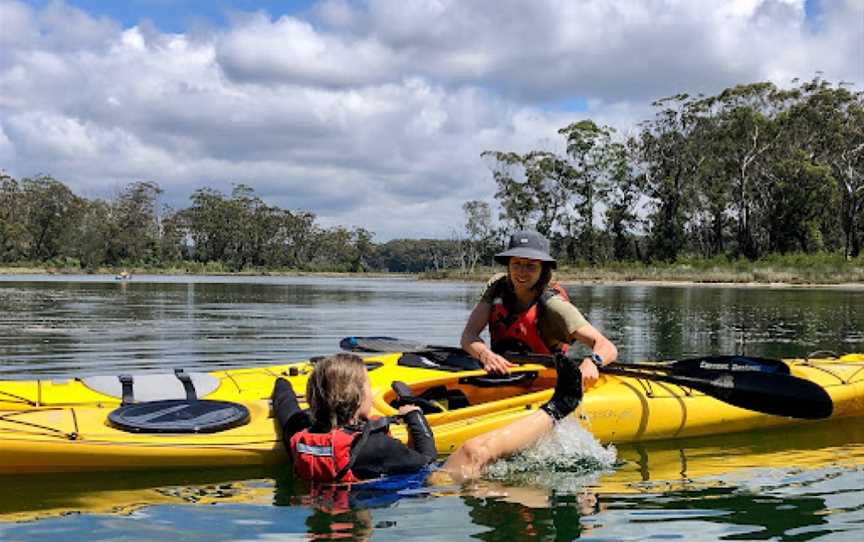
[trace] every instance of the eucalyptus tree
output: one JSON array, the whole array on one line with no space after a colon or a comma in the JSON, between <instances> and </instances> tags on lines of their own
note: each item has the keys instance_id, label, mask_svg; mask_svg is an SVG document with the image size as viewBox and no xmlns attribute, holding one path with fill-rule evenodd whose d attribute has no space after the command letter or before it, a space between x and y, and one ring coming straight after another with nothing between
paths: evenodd
<instances>
[{"instance_id":1,"label":"eucalyptus tree","mask_svg":"<svg viewBox=\"0 0 864 542\"><path fill-rule=\"evenodd\" d=\"M77 196L64 184L47 175L40 175L33 178L21 179L22 201L24 212L24 230L27 256L34 261L43 261L68 255L70 251L68 249L74 240L74 233L82 210L83 200Z\"/></svg>"},{"instance_id":2,"label":"eucalyptus tree","mask_svg":"<svg viewBox=\"0 0 864 542\"><path fill-rule=\"evenodd\" d=\"M310 261L317 250L316 242L319 229L315 223L316 215L307 211L291 212L283 209L280 214L280 232L279 236L282 249L284 266L295 268L302 268Z\"/></svg>"},{"instance_id":3,"label":"eucalyptus tree","mask_svg":"<svg viewBox=\"0 0 864 542\"><path fill-rule=\"evenodd\" d=\"M643 196L645 176L638 172L637 143L635 139L631 138L624 142L618 141L610 142L606 148L607 155L606 164L606 180L603 197L606 204L605 219L606 228L612 236L612 257L619 261L638 257L638 249L631 243L635 228L639 221L638 206Z\"/></svg>"},{"instance_id":4,"label":"eucalyptus tree","mask_svg":"<svg viewBox=\"0 0 864 542\"><path fill-rule=\"evenodd\" d=\"M188 213L166 206L162 212L161 229L159 241L159 259L162 264L175 264L185 260L192 260L193 247L190 243L191 235L188 223Z\"/></svg>"},{"instance_id":5,"label":"eucalyptus tree","mask_svg":"<svg viewBox=\"0 0 864 542\"><path fill-rule=\"evenodd\" d=\"M695 139L691 137L699 122L700 110L696 103L686 94L680 94L652 102L654 107L660 108L654 119L641 123L638 147L638 155L643 165L644 185L650 211L648 218L651 257L674 262L682 250L685 242L685 225L689 219L696 189L694 180L704 159L703 153Z\"/></svg>"},{"instance_id":6,"label":"eucalyptus tree","mask_svg":"<svg viewBox=\"0 0 864 542\"><path fill-rule=\"evenodd\" d=\"M768 236L767 251L783 253L792 251L811 252L825 247L820 226L822 218L831 207L832 195L836 193L836 183L828 166L812 163L802 149L794 149L788 156L772 161L765 173L766 178L771 180L766 182L765 215L767 219L765 225Z\"/></svg>"},{"instance_id":7,"label":"eucalyptus tree","mask_svg":"<svg viewBox=\"0 0 864 542\"><path fill-rule=\"evenodd\" d=\"M116 249L119 232L116 220L112 215L112 205L100 198L83 202L80 218L77 222L77 228L72 255L78 259L82 268L96 268L102 265L112 265L116 263L112 250Z\"/></svg>"},{"instance_id":8,"label":"eucalyptus tree","mask_svg":"<svg viewBox=\"0 0 864 542\"><path fill-rule=\"evenodd\" d=\"M514 229L525 229L531 226L531 218L535 211L534 199L529 186L525 182L523 156L514 152L492 151L483 151L481 156L488 164L497 187L494 197L498 200L501 207L500 220L508 227Z\"/></svg>"},{"instance_id":9,"label":"eucalyptus tree","mask_svg":"<svg viewBox=\"0 0 864 542\"><path fill-rule=\"evenodd\" d=\"M765 173L773 159L772 153L781 147L784 124L777 122L777 117L787 106L794 93L778 89L774 84L763 82L732 87L724 90L718 96L709 98L704 101L708 106L716 107L716 128L712 134L721 141L726 174L732 182L732 197L736 229L737 253L751 259L758 258L763 249L759 236L768 230L768 218L761 213L770 203L771 188L763 184L767 177Z\"/></svg>"},{"instance_id":10,"label":"eucalyptus tree","mask_svg":"<svg viewBox=\"0 0 864 542\"><path fill-rule=\"evenodd\" d=\"M595 207L600 200L606 198L611 187L610 177L613 158L612 128L607 126L599 126L591 120L586 119L559 129L558 133L565 136L567 152L569 158L568 167L560 187L568 193L566 211L560 220L568 240L567 251L570 260L576 259L577 248L582 257L589 262L595 262L597 258L597 235L594 224ZM622 225L624 217L622 213L619 220L618 225ZM619 169L616 173L623 174L625 170ZM617 167L623 165L618 161Z\"/></svg>"},{"instance_id":11,"label":"eucalyptus tree","mask_svg":"<svg viewBox=\"0 0 864 542\"><path fill-rule=\"evenodd\" d=\"M126 185L113 203L111 210L111 216L116 227L110 239L109 257L115 264L125 260L136 263L148 261L154 263L158 260L159 248L160 223L158 213L158 198L163 192L156 182L138 181Z\"/></svg>"},{"instance_id":12,"label":"eucalyptus tree","mask_svg":"<svg viewBox=\"0 0 864 542\"><path fill-rule=\"evenodd\" d=\"M19 183L13 177L0 170L0 262L14 262L23 258L26 253L23 196Z\"/></svg>"},{"instance_id":13,"label":"eucalyptus tree","mask_svg":"<svg viewBox=\"0 0 864 542\"><path fill-rule=\"evenodd\" d=\"M790 122L793 126L797 146L804 150L809 160L829 167L837 187L837 201L830 202L837 207L830 208L830 216L838 218L844 253L848 257L856 257L861 251L864 228L864 92L853 92L842 83L835 86L817 77L800 85L800 98L790 111Z\"/></svg>"},{"instance_id":14,"label":"eucalyptus tree","mask_svg":"<svg viewBox=\"0 0 864 542\"><path fill-rule=\"evenodd\" d=\"M261 255L267 238L274 233L270 218L271 210L260 197L256 195L251 187L243 184L238 184L233 186L231 198L226 201L227 218L230 228L228 244L224 258L225 262L234 270L241 270L249 266L261 265Z\"/></svg>"},{"instance_id":15,"label":"eucalyptus tree","mask_svg":"<svg viewBox=\"0 0 864 542\"><path fill-rule=\"evenodd\" d=\"M492 161L493 176L498 188L495 196L502 208L501 219L505 226L509 226L515 229L535 229L547 237L551 236L563 213L572 187L572 169L566 159L547 151L532 151L523 155L511 152L485 151L480 155L485 159Z\"/></svg>"},{"instance_id":16,"label":"eucalyptus tree","mask_svg":"<svg viewBox=\"0 0 864 542\"><path fill-rule=\"evenodd\" d=\"M473 273L478 262L483 261L490 256L493 249L494 238L495 234L490 205L486 202L478 200L472 200L464 203L462 208L466 218L465 230L466 238L463 243L466 248L465 252L467 260L466 264L468 271Z\"/></svg>"},{"instance_id":17,"label":"eucalyptus tree","mask_svg":"<svg viewBox=\"0 0 864 542\"><path fill-rule=\"evenodd\" d=\"M207 187L196 190L191 196L192 205L182 211L184 222L187 224L194 248L194 259L201 262L224 261L227 254L233 233L231 224L229 203L221 192L212 188Z\"/></svg>"},{"instance_id":18,"label":"eucalyptus tree","mask_svg":"<svg viewBox=\"0 0 864 542\"><path fill-rule=\"evenodd\" d=\"M730 140L721 134L720 121L716 111L711 107L713 100L699 97L687 103L689 122L688 146L699 157L689 176L688 211L685 224L686 236L684 243L687 248L695 251L705 257L713 257L724 253L730 233L731 215L733 215L733 187L728 170L728 156L733 150L730 145Z\"/></svg>"}]
</instances>

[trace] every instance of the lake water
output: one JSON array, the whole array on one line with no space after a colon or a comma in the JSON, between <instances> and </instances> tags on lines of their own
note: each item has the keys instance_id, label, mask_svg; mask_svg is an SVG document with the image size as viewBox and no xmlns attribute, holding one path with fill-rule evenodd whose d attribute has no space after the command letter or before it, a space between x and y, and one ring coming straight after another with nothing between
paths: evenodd
<instances>
[{"instance_id":1,"label":"lake water","mask_svg":"<svg viewBox=\"0 0 864 542\"><path fill-rule=\"evenodd\" d=\"M583 431L568 426L525 455L495 464L484 479L466 487L425 488L401 496L394 502L361 502L348 512L328 509L304 493L286 470L123 473L104 476L0 477L0 540L294 540L318 538L534 540L655 540L858 540L864 533L864 425L855 420L774 431L616 447L603 446ZM72 375L269 365L338 351L338 340L345 335L389 335L439 344L456 344L463 324L479 292L480 284L389 279L355 279L308 277L182 277L136 276L130 282L95 276L0 277L0 378L64 378ZM622 360L669 358L716 353L741 353L770 356L802 356L817 350L864 352L864 291L827 289L568 285L569 294L588 319L618 345Z\"/></svg>"}]
</instances>

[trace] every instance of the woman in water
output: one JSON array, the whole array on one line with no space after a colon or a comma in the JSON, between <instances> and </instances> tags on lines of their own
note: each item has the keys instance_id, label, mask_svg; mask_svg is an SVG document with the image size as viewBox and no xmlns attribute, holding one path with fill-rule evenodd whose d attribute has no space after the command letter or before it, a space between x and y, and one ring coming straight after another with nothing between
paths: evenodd
<instances>
[{"instance_id":1,"label":"woman in water","mask_svg":"<svg viewBox=\"0 0 864 542\"><path fill-rule=\"evenodd\" d=\"M549 255L549 242L537 231L527 230L513 233L509 240L507 250L496 255L495 261L507 267L507 273L496 274L488 282L478 302L472 311L464 328L461 339L462 348L481 363L487 372L504 374L513 366L502 354L509 351L548 354L567 351L576 340L591 349L591 354L582 359L579 366L584 390L596 384L601 367L618 359L616 346L586 320L577 308L572 304L563 288L552 279L552 272L557 266L555 259ZM491 345L487 345L479 335L488 325Z\"/></svg>"},{"instance_id":2,"label":"woman in water","mask_svg":"<svg viewBox=\"0 0 864 542\"><path fill-rule=\"evenodd\" d=\"M307 382L306 398L310 408L308 413L301 410L290 383L283 379L277 379L272 396L274 415L281 430L284 443L292 458L295 474L307 481L329 483L354 482L398 474L408 474L423 471L433 463L437 456L432 430L417 406L404 406L399 409L400 416L408 428L409 446L388 435L386 421L370 418L373 395L363 359L353 354L337 354L318 361ZM515 453L533 444L552 429L555 423L570 414L578 405L582 396L581 376L573 361L561 355L555 358L558 376L553 397L536 411L508 425L471 439L453 453L434 474L440 483L442 476L457 481L478 477L485 466L496 459Z\"/></svg>"}]
</instances>

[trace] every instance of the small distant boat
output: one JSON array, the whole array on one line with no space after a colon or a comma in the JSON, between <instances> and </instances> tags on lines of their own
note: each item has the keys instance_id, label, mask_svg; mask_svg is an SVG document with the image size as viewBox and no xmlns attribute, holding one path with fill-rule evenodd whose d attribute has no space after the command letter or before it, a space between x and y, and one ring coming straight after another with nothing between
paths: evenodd
<instances>
[{"instance_id":1,"label":"small distant boat","mask_svg":"<svg viewBox=\"0 0 864 542\"><path fill-rule=\"evenodd\" d=\"M115 276L115 280L129 280L132 278L132 274L124 270Z\"/></svg>"}]
</instances>

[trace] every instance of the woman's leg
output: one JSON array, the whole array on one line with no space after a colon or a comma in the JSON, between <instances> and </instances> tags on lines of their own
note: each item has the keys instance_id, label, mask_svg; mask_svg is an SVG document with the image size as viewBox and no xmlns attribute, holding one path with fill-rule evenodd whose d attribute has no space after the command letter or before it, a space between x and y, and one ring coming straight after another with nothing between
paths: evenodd
<instances>
[{"instance_id":1,"label":"woman's leg","mask_svg":"<svg viewBox=\"0 0 864 542\"><path fill-rule=\"evenodd\" d=\"M457 482L478 477L486 465L499 458L511 455L528 447L536 442L554 427L554 421L546 412L539 410L529 415L503 427L491 431L468 440L447 459L441 470L448 474Z\"/></svg>"},{"instance_id":2,"label":"woman's leg","mask_svg":"<svg viewBox=\"0 0 864 542\"><path fill-rule=\"evenodd\" d=\"M551 400L535 412L508 425L491 431L468 440L448 458L441 470L448 474L457 481L478 477L486 465L499 458L514 454L532 445L549 432L557 422L570 414L578 405L582 398L581 374L574 362L560 354L556 359L557 377L555 391Z\"/></svg>"}]
</instances>

